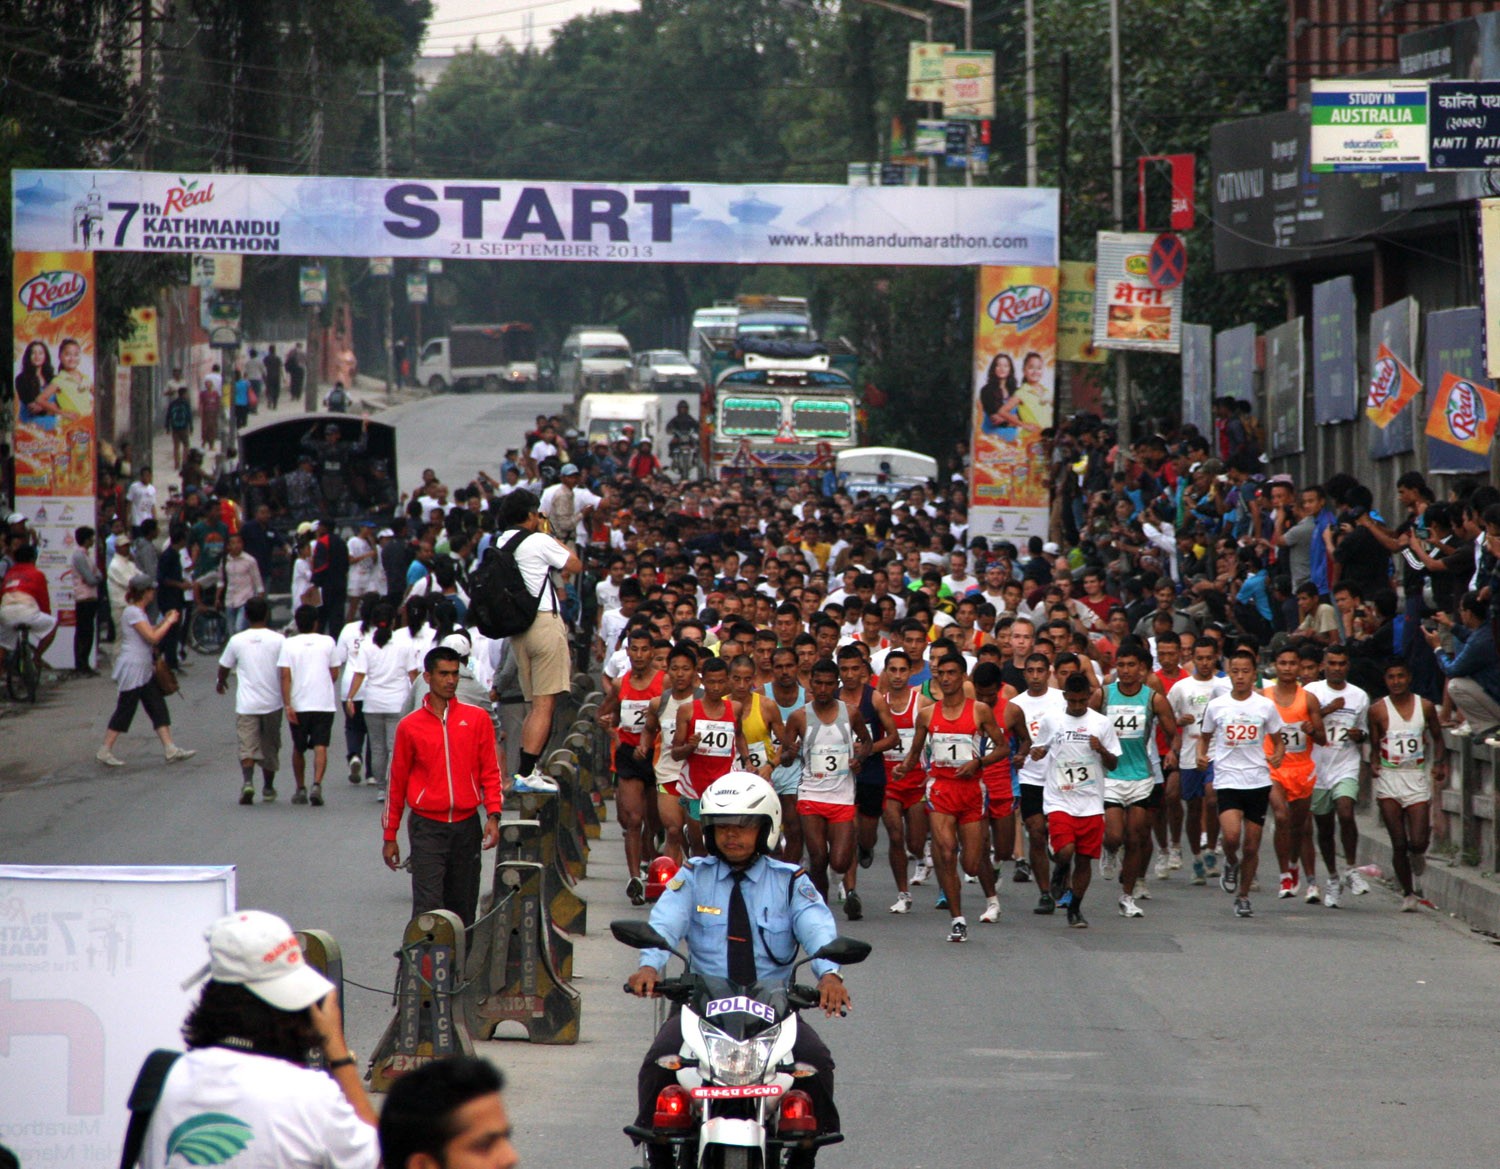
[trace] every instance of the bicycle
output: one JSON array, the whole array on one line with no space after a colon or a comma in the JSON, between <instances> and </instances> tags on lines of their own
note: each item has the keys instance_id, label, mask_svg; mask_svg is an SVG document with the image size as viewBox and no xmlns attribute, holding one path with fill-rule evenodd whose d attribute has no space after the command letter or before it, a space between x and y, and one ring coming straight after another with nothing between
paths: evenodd
<instances>
[{"instance_id":1,"label":"bicycle","mask_svg":"<svg viewBox=\"0 0 1500 1169\"><path fill-rule=\"evenodd\" d=\"M210 607L197 607L188 623L187 642L197 652L204 655L217 655L222 651L230 636L227 618L222 610Z\"/></svg>"},{"instance_id":2,"label":"bicycle","mask_svg":"<svg viewBox=\"0 0 1500 1169\"><path fill-rule=\"evenodd\" d=\"M12 701L36 702L40 682L41 668L39 659L26 628L22 627L17 630L17 644L6 657L6 687Z\"/></svg>"}]
</instances>

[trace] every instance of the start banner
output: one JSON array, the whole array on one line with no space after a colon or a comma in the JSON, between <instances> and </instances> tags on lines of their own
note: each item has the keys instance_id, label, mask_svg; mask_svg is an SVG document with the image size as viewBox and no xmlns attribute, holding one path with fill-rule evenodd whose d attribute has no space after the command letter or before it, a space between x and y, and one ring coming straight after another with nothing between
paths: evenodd
<instances>
[{"instance_id":1,"label":"start banner","mask_svg":"<svg viewBox=\"0 0 1500 1169\"><path fill-rule=\"evenodd\" d=\"M1024 540L1034 535L1047 539L1049 520L1048 460L1041 432L1053 425L1058 333L1058 269L1051 267L985 267L979 271L973 366L974 392L971 450L971 536L1011 540L1024 551Z\"/></svg>"},{"instance_id":2,"label":"start banner","mask_svg":"<svg viewBox=\"0 0 1500 1169\"><path fill-rule=\"evenodd\" d=\"M294 256L374 256L615 262L950 266L1008 264L1055 266L1057 261L1058 195L1056 189L987 187L917 188L798 184L592 183L131 172L18 170L13 173L13 247L19 251L87 250L168 253L276 253Z\"/></svg>"}]
</instances>

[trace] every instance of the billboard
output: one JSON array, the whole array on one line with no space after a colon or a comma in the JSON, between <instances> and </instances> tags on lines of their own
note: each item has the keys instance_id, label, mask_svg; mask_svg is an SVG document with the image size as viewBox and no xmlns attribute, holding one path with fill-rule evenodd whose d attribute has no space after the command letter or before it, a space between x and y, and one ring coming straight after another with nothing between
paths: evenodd
<instances>
[{"instance_id":1,"label":"billboard","mask_svg":"<svg viewBox=\"0 0 1500 1169\"><path fill-rule=\"evenodd\" d=\"M1099 364L1107 361L1107 355L1093 344L1092 335L1094 301L1096 293L1096 266L1093 262L1063 261L1059 270L1060 284L1059 301L1058 360L1078 363Z\"/></svg>"},{"instance_id":2,"label":"billboard","mask_svg":"<svg viewBox=\"0 0 1500 1169\"><path fill-rule=\"evenodd\" d=\"M1214 383L1216 395L1253 403L1255 399L1256 343L1256 328L1252 323L1220 332L1216 335L1214 349Z\"/></svg>"},{"instance_id":3,"label":"billboard","mask_svg":"<svg viewBox=\"0 0 1500 1169\"><path fill-rule=\"evenodd\" d=\"M1211 326L1188 324L1183 327L1181 420L1183 424L1195 426L1200 435L1212 438L1214 431L1212 411L1213 379L1213 334Z\"/></svg>"},{"instance_id":4,"label":"billboard","mask_svg":"<svg viewBox=\"0 0 1500 1169\"><path fill-rule=\"evenodd\" d=\"M1321 425L1353 420L1358 415L1356 301L1353 277L1343 276L1313 286L1312 363L1315 423Z\"/></svg>"},{"instance_id":5,"label":"billboard","mask_svg":"<svg viewBox=\"0 0 1500 1169\"><path fill-rule=\"evenodd\" d=\"M1303 319L1299 317L1266 331L1267 453L1270 457L1281 457L1299 453L1303 448L1304 352Z\"/></svg>"},{"instance_id":6,"label":"billboard","mask_svg":"<svg viewBox=\"0 0 1500 1169\"><path fill-rule=\"evenodd\" d=\"M187 252L360 257L414 257L611 262L960 266L1004 264L1056 266L1059 193L1047 188L961 187L921 188L799 184L595 183L125 172L126 171L13 171L13 248L28 251L82 250L169 253Z\"/></svg>"},{"instance_id":7,"label":"billboard","mask_svg":"<svg viewBox=\"0 0 1500 1169\"><path fill-rule=\"evenodd\" d=\"M1371 313L1369 326L1370 364L1372 371L1381 365L1383 353L1408 370L1413 369L1418 306L1415 299L1409 297ZM1416 430L1414 420L1419 414L1418 408L1402 408L1415 396L1397 391L1396 398L1404 400L1384 427L1373 426L1365 432L1370 436L1370 454L1377 459L1413 451Z\"/></svg>"},{"instance_id":8,"label":"billboard","mask_svg":"<svg viewBox=\"0 0 1500 1169\"><path fill-rule=\"evenodd\" d=\"M1047 535L1049 499L1048 464L1041 431L1053 425L1057 362L1058 296L1057 269L1050 267L984 267L979 271L974 340L970 535L1016 539Z\"/></svg>"},{"instance_id":9,"label":"billboard","mask_svg":"<svg viewBox=\"0 0 1500 1169\"><path fill-rule=\"evenodd\" d=\"M1362 81L1342 78L1311 81L1311 170L1315 173L1358 171L1426 171L1428 155L1427 85L1419 80Z\"/></svg>"},{"instance_id":10,"label":"billboard","mask_svg":"<svg viewBox=\"0 0 1500 1169\"><path fill-rule=\"evenodd\" d=\"M1098 232L1097 264L1093 327L1093 343L1098 348L1171 353L1179 353L1181 342L1181 286L1168 289L1156 288L1150 280L1148 259L1157 237L1150 233L1125 233Z\"/></svg>"},{"instance_id":11,"label":"billboard","mask_svg":"<svg viewBox=\"0 0 1500 1169\"><path fill-rule=\"evenodd\" d=\"M1482 313L1475 307L1429 312L1425 318L1424 371L1427 386L1435 389L1426 431L1429 468L1433 472L1484 473L1489 471L1488 442L1483 451L1475 449L1474 441L1483 422L1493 435L1493 411L1486 410L1493 393L1485 376L1482 359ZM1459 386L1474 386L1471 396Z\"/></svg>"},{"instance_id":12,"label":"billboard","mask_svg":"<svg viewBox=\"0 0 1500 1169\"><path fill-rule=\"evenodd\" d=\"M74 529L94 525L98 448L95 424L95 274L93 256L85 252L17 253L13 256L13 328L15 506L38 535L38 566L47 579L53 613L60 620L53 660L70 660L75 612L71 573L67 561L74 548Z\"/></svg>"}]
</instances>

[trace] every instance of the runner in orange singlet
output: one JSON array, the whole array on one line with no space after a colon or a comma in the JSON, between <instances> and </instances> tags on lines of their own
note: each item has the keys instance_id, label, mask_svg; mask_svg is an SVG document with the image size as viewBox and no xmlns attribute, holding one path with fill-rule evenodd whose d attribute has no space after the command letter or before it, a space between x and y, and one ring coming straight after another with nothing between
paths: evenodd
<instances>
[{"instance_id":1,"label":"runner in orange singlet","mask_svg":"<svg viewBox=\"0 0 1500 1169\"><path fill-rule=\"evenodd\" d=\"M1311 800L1315 784L1312 745L1326 743L1319 705L1298 683L1300 659L1296 648L1284 647L1275 657L1277 681L1262 692L1275 703L1283 722L1286 746L1281 765L1272 768L1271 807L1275 823L1274 846L1280 868L1279 898L1293 898L1301 891L1300 866L1304 866L1312 882L1315 872L1315 847L1311 821ZM1320 895L1315 885L1310 884L1308 901L1317 900ZM1267 738L1265 748L1268 758L1273 755L1273 744Z\"/></svg>"}]
</instances>

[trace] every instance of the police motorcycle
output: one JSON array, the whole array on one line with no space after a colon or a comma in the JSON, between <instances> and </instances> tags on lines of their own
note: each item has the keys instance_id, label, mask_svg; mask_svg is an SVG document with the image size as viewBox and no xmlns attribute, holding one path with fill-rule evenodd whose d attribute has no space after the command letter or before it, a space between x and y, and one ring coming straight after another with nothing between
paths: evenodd
<instances>
[{"instance_id":1,"label":"police motorcycle","mask_svg":"<svg viewBox=\"0 0 1500 1169\"><path fill-rule=\"evenodd\" d=\"M679 1169L780 1169L786 1149L841 1143L842 1133L819 1133L811 1096L796 1087L797 1081L815 1074L814 1067L790 1059L797 1036L799 1010L816 1008L821 1000L817 988L795 982L796 971L816 958L847 966L863 961L873 949L868 942L840 936L794 966L791 984L761 981L749 986L693 973L687 954L673 947L645 921L614 921L610 927L615 939L635 949L667 949L685 964L682 976L660 980L654 990L666 1001L680 1005L683 1046L679 1054L664 1056L658 1063L677 1073L677 1082L658 1093L652 1128L626 1127L626 1133L646 1143L670 1143Z\"/></svg>"}]
</instances>

